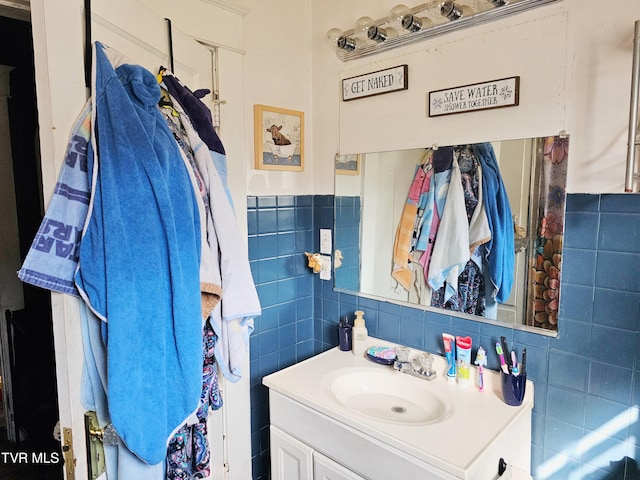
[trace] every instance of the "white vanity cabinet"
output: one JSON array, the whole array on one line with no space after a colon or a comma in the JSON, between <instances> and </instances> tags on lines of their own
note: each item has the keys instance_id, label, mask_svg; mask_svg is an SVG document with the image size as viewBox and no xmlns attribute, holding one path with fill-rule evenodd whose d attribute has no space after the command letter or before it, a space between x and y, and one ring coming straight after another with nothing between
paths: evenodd
<instances>
[{"instance_id":1,"label":"white vanity cabinet","mask_svg":"<svg viewBox=\"0 0 640 480\"><path fill-rule=\"evenodd\" d=\"M362 477L349 470L338 463L321 454L318 452L314 452L314 480L367 480Z\"/></svg>"},{"instance_id":2,"label":"white vanity cabinet","mask_svg":"<svg viewBox=\"0 0 640 480\"><path fill-rule=\"evenodd\" d=\"M365 480L364 478L356 474L295 438L283 432L276 427L271 426L270 433L271 463L271 480Z\"/></svg>"},{"instance_id":3,"label":"white vanity cabinet","mask_svg":"<svg viewBox=\"0 0 640 480\"><path fill-rule=\"evenodd\" d=\"M271 480L313 480L314 476L313 467L313 449L302 442L272 426L270 426Z\"/></svg>"},{"instance_id":4,"label":"white vanity cabinet","mask_svg":"<svg viewBox=\"0 0 640 480\"><path fill-rule=\"evenodd\" d=\"M531 456L531 412L533 405L533 385L529 380L523 405L516 407L506 405L501 398L498 373L486 372L484 393L472 386L464 387L448 383L442 374L447 366L439 356L436 365L438 377L431 381L416 378L335 348L266 377L262 381L269 389L269 400L272 480L385 480L389 479L452 480L494 480L498 478L498 465L501 460L523 472L529 472ZM383 414L375 411L383 403L384 397L393 397L391 408L398 417L388 417L389 406L383 406ZM366 396L364 403L345 397L347 390ZM428 417L411 417L412 404ZM371 392L372 379L379 384L383 393ZM401 404L408 396L411 403ZM526 474L514 478L531 478ZM429 410L434 403L440 406Z\"/></svg>"}]
</instances>

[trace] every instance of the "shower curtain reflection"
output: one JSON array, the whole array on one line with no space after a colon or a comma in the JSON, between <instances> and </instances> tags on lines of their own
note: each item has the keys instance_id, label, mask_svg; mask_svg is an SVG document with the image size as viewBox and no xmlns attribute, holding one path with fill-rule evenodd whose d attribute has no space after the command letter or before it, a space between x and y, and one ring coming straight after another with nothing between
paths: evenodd
<instances>
[{"instance_id":1,"label":"shower curtain reflection","mask_svg":"<svg viewBox=\"0 0 640 480\"><path fill-rule=\"evenodd\" d=\"M536 176L538 194L537 199L538 220L532 271L532 314L527 316L533 326L551 330L557 330L560 289L560 279L564 225L565 190L569 140L564 136L556 136L543 138L543 158Z\"/></svg>"}]
</instances>

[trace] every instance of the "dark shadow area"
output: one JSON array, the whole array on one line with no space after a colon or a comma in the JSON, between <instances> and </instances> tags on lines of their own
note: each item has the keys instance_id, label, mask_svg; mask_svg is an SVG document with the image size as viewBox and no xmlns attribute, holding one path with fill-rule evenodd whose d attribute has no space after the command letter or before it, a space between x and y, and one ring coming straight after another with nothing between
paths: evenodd
<instances>
[{"instance_id":1,"label":"dark shadow area","mask_svg":"<svg viewBox=\"0 0 640 480\"><path fill-rule=\"evenodd\" d=\"M15 428L15 442L7 442L7 431L0 438L0 478L4 480L55 480L63 478L60 444L52 435L58 416L57 392L50 295L48 291L24 284L24 309L6 313ZM31 25L27 22L0 17L0 65L13 67L10 73L10 96L8 103L21 258L25 257L41 221L43 213L42 189L38 151L38 127Z\"/></svg>"}]
</instances>

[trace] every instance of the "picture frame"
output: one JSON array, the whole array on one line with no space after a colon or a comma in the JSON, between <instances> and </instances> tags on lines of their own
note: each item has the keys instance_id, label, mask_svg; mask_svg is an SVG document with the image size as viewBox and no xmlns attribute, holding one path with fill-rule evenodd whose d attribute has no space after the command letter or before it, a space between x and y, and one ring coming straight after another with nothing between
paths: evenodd
<instances>
[{"instance_id":1,"label":"picture frame","mask_svg":"<svg viewBox=\"0 0 640 480\"><path fill-rule=\"evenodd\" d=\"M263 170L304 171L304 112L276 107L257 104L254 107L254 132L255 168Z\"/></svg>"},{"instance_id":2,"label":"picture frame","mask_svg":"<svg viewBox=\"0 0 640 480\"><path fill-rule=\"evenodd\" d=\"M347 175L359 175L362 157L362 154L353 154L351 155L336 155L335 160L335 168L336 174Z\"/></svg>"}]
</instances>

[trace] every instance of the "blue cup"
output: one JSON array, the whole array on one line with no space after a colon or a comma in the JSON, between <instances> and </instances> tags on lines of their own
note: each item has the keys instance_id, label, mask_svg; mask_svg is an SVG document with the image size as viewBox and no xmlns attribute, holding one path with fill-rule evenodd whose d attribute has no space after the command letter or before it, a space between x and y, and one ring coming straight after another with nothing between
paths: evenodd
<instances>
[{"instance_id":1,"label":"blue cup","mask_svg":"<svg viewBox=\"0 0 640 480\"><path fill-rule=\"evenodd\" d=\"M506 374L502 371L500 372L502 396L505 403L512 406L520 406L522 403L525 395L526 387L526 373L518 375Z\"/></svg>"},{"instance_id":2,"label":"blue cup","mask_svg":"<svg viewBox=\"0 0 640 480\"><path fill-rule=\"evenodd\" d=\"M347 324L348 325L339 325L338 329L339 337L339 349L342 351L350 351L352 348L352 326Z\"/></svg>"}]
</instances>

